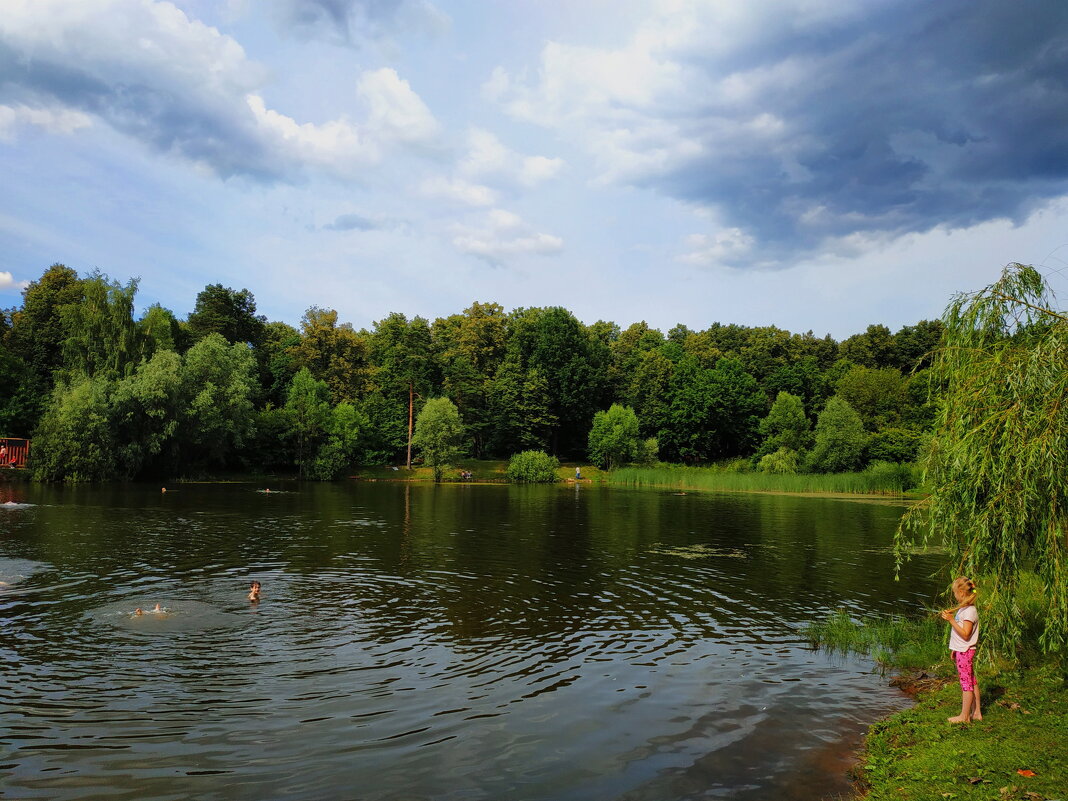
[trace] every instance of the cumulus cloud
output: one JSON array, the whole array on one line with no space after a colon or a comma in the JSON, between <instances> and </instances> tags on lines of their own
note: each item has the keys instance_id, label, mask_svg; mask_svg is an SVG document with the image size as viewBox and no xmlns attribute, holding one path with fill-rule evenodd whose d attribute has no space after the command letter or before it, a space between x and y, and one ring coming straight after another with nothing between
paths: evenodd
<instances>
[{"instance_id":1,"label":"cumulus cloud","mask_svg":"<svg viewBox=\"0 0 1068 801\"><path fill-rule=\"evenodd\" d=\"M560 237L536 231L514 213L501 209L492 209L486 215L484 224L479 228L457 227L452 243L461 252L474 255L496 266L500 266L515 257L530 255L555 255L563 250L563 241Z\"/></svg>"},{"instance_id":2,"label":"cumulus cloud","mask_svg":"<svg viewBox=\"0 0 1068 801\"><path fill-rule=\"evenodd\" d=\"M11 272L4 271L0 271L0 291L16 289L21 290L29 286L29 281L15 281Z\"/></svg>"},{"instance_id":3,"label":"cumulus cloud","mask_svg":"<svg viewBox=\"0 0 1068 801\"><path fill-rule=\"evenodd\" d=\"M366 118L353 122L346 113L327 123L302 123L267 105L261 93L266 72L248 58L239 43L211 27L190 18L171 3L148 0L12 0L0 18L0 103L9 108L49 109L54 123L77 125L88 119L98 120L160 152L183 157L224 177L242 175L272 180L290 180L309 167L334 174L352 175L365 165L377 163L391 146L424 146L437 130L436 120L416 93L392 68L369 71L358 77L353 96Z\"/></svg>"},{"instance_id":4,"label":"cumulus cloud","mask_svg":"<svg viewBox=\"0 0 1068 801\"><path fill-rule=\"evenodd\" d=\"M468 152L456 168L461 176L509 185L517 185L527 188L531 188L557 175L564 165L563 159L540 156L524 156L506 147L492 132L475 128L468 132Z\"/></svg>"},{"instance_id":5,"label":"cumulus cloud","mask_svg":"<svg viewBox=\"0 0 1068 801\"><path fill-rule=\"evenodd\" d=\"M415 30L432 35L439 34L449 27L450 21L447 15L427 0L271 0L283 28L308 38L317 38L341 44L357 44L367 40L388 37L400 30Z\"/></svg>"},{"instance_id":6,"label":"cumulus cloud","mask_svg":"<svg viewBox=\"0 0 1068 801\"><path fill-rule=\"evenodd\" d=\"M537 73L527 77L496 69L482 90L514 117L556 130L587 149L600 181L647 187L715 213L724 225L690 244L687 260L726 260L739 266L788 260L796 255L845 246L861 237L963 227L1002 217L1019 221L1050 199L1068 193L1068 44L1068 4L1040 1L1021 7L992 0L885 0L879 3L764 0L735 4L679 0L663 4L664 12L646 21L623 47L608 49L550 42L543 49Z\"/></svg>"},{"instance_id":7,"label":"cumulus cloud","mask_svg":"<svg viewBox=\"0 0 1068 801\"><path fill-rule=\"evenodd\" d=\"M63 108L37 108L20 105L15 107L0 105L0 140L12 140L17 129L22 126L33 126L51 133L70 134L82 128L89 127L92 123L90 117L83 113Z\"/></svg>"},{"instance_id":8,"label":"cumulus cloud","mask_svg":"<svg viewBox=\"0 0 1068 801\"><path fill-rule=\"evenodd\" d=\"M437 176L424 181L420 188L421 193L428 197L437 197L472 206L487 206L492 205L496 202L497 194L487 186L460 179Z\"/></svg>"}]
</instances>

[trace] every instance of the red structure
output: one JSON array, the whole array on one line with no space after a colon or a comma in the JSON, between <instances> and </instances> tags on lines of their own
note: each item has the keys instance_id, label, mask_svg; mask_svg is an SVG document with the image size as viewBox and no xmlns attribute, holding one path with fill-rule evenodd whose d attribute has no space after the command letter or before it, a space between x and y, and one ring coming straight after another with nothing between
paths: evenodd
<instances>
[{"instance_id":1,"label":"red structure","mask_svg":"<svg viewBox=\"0 0 1068 801\"><path fill-rule=\"evenodd\" d=\"M30 447L30 439L8 438L0 437L0 468L9 467L14 467L21 468L25 467L29 455Z\"/></svg>"}]
</instances>

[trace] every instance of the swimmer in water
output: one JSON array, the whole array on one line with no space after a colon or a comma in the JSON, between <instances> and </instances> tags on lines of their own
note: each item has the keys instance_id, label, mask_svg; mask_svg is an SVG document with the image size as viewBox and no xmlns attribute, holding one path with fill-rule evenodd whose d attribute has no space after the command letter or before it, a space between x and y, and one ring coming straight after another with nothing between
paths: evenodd
<instances>
[{"instance_id":1,"label":"swimmer in water","mask_svg":"<svg viewBox=\"0 0 1068 801\"><path fill-rule=\"evenodd\" d=\"M158 614L168 611L164 608L162 608L160 603L157 603L151 612Z\"/></svg>"},{"instance_id":2,"label":"swimmer in water","mask_svg":"<svg viewBox=\"0 0 1068 801\"><path fill-rule=\"evenodd\" d=\"M250 589L248 596L248 600L254 603L260 601L260 590L261 586L260 582L255 580L251 582Z\"/></svg>"},{"instance_id":3,"label":"swimmer in water","mask_svg":"<svg viewBox=\"0 0 1068 801\"><path fill-rule=\"evenodd\" d=\"M134 616L141 616L144 614L143 610L139 607L137 608L136 608L132 614Z\"/></svg>"}]
</instances>

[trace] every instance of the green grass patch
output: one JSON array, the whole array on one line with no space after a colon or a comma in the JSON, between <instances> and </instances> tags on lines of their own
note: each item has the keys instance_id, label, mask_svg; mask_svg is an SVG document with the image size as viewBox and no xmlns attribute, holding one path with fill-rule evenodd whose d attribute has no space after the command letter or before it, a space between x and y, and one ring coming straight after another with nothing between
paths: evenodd
<instances>
[{"instance_id":1,"label":"green grass patch","mask_svg":"<svg viewBox=\"0 0 1068 801\"><path fill-rule=\"evenodd\" d=\"M737 466L732 463L726 467L702 467L670 466L621 468L611 472L605 479L608 483L620 486L666 488L687 490L845 494L869 494L903 496L907 491L906 482L902 480L902 471L870 470L860 472L828 474L776 474L728 469Z\"/></svg>"},{"instance_id":2,"label":"green grass patch","mask_svg":"<svg viewBox=\"0 0 1068 801\"><path fill-rule=\"evenodd\" d=\"M942 673L949 664L947 656L947 624L933 615L918 620L900 617L874 618L859 622L842 609L827 616L824 620L810 623L805 633L814 646L832 651L857 653L871 656L881 667L898 669L931 668L942 663Z\"/></svg>"},{"instance_id":3,"label":"green grass patch","mask_svg":"<svg viewBox=\"0 0 1068 801\"><path fill-rule=\"evenodd\" d=\"M1059 667L1049 663L1029 670L980 673L979 682L984 720L963 726L946 723L946 718L960 712L961 691L956 681L922 696L916 706L872 726L865 751L858 766L858 779L868 801L939 801L943 799L997 799L1007 801L1042 801L1046 799L1068 799L1068 694Z\"/></svg>"}]
</instances>

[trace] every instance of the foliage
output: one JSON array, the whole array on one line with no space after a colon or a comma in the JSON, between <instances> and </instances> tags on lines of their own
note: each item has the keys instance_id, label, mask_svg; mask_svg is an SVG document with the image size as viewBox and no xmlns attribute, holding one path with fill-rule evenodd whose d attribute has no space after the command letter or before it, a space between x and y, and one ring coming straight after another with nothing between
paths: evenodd
<instances>
[{"instance_id":1,"label":"foliage","mask_svg":"<svg viewBox=\"0 0 1068 801\"><path fill-rule=\"evenodd\" d=\"M760 414L767 408L766 399L753 376L745 372L738 360L720 358L713 369L703 368L697 359L687 356L678 366L671 380L670 393L672 397L665 424L658 435L661 445L670 456L691 463L749 453L757 432Z\"/></svg>"},{"instance_id":2,"label":"foliage","mask_svg":"<svg viewBox=\"0 0 1068 801\"><path fill-rule=\"evenodd\" d=\"M256 303L253 295L247 288L236 291L221 284L210 284L197 295L194 311L189 315L188 322L189 331L195 340L199 340L213 333L221 335L228 343L244 343L256 346L262 342L266 320L263 316L256 315Z\"/></svg>"},{"instance_id":3,"label":"foliage","mask_svg":"<svg viewBox=\"0 0 1068 801\"><path fill-rule=\"evenodd\" d=\"M866 453L866 459L890 462L914 462L918 459L925 440L925 435L921 432L914 429L892 427L878 431L869 438Z\"/></svg>"},{"instance_id":4,"label":"foliage","mask_svg":"<svg viewBox=\"0 0 1068 801\"><path fill-rule=\"evenodd\" d=\"M110 413L110 392L114 386L104 377L83 376L70 384L60 384L55 388L52 401L39 425L34 439L33 466L34 477L40 480L97 481L115 478L118 472L113 428Z\"/></svg>"},{"instance_id":5,"label":"foliage","mask_svg":"<svg viewBox=\"0 0 1068 801\"><path fill-rule=\"evenodd\" d=\"M314 461L309 472L310 477L322 480L329 480L337 478L351 465L358 451L360 434L366 427L366 421L351 404L341 403L332 410L326 426L326 437L315 456Z\"/></svg>"},{"instance_id":6,"label":"foliage","mask_svg":"<svg viewBox=\"0 0 1068 801\"><path fill-rule=\"evenodd\" d=\"M837 396L830 399L817 421L814 446L806 461L806 467L815 472L845 472L857 469L860 465L867 439L860 417L844 399Z\"/></svg>"},{"instance_id":7,"label":"foliage","mask_svg":"<svg viewBox=\"0 0 1068 801\"><path fill-rule=\"evenodd\" d=\"M944 316L945 333L931 369L941 393L936 424L922 468L930 496L906 515L897 537L897 557L903 561L913 543L932 540L948 545L957 572L978 579L986 643L1003 652L1014 653L1021 636L1016 594L1022 570L1034 568L1048 588L1042 646L1052 652L1068 652L1068 489L1068 405L1068 318L1052 309L1051 292L1036 269L1016 264L1007 267L998 281L978 292L955 296Z\"/></svg>"},{"instance_id":8,"label":"foliage","mask_svg":"<svg viewBox=\"0 0 1068 801\"><path fill-rule=\"evenodd\" d=\"M455 404L447 398L432 398L425 403L415 423L415 431L412 442L420 451L426 464L433 468L436 481L440 481L445 468L460 452L460 445L463 435L463 424Z\"/></svg>"},{"instance_id":9,"label":"foliage","mask_svg":"<svg viewBox=\"0 0 1068 801\"><path fill-rule=\"evenodd\" d=\"M558 459L541 451L529 450L518 453L512 456L509 462L506 474L509 480L515 483L551 483L558 480L557 471L559 467Z\"/></svg>"},{"instance_id":10,"label":"foliage","mask_svg":"<svg viewBox=\"0 0 1068 801\"><path fill-rule=\"evenodd\" d=\"M803 403L800 397L784 391L780 391L767 416L760 421L759 433L766 438L756 455L766 455L782 449L786 449L796 454L808 448L811 443L811 424L806 415Z\"/></svg>"},{"instance_id":11,"label":"foliage","mask_svg":"<svg viewBox=\"0 0 1068 801\"><path fill-rule=\"evenodd\" d=\"M307 368L302 368L294 377L289 392L285 408L290 424L289 432L295 448L295 460L301 476L310 476L319 447L327 433L327 427L331 419L331 409L329 401L329 390L325 382L314 379Z\"/></svg>"},{"instance_id":12,"label":"foliage","mask_svg":"<svg viewBox=\"0 0 1068 801\"><path fill-rule=\"evenodd\" d=\"M649 466L658 462L659 458L659 443L657 437L648 437L638 443L638 451L634 461L639 465L645 466Z\"/></svg>"},{"instance_id":13,"label":"foliage","mask_svg":"<svg viewBox=\"0 0 1068 801\"><path fill-rule=\"evenodd\" d=\"M758 461L758 468L761 472L775 474L793 474L798 472L799 460L799 454L794 450L784 446L773 452L765 455Z\"/></svg>"},{"instance_id":14,"label":"foliage","mask_svg":"<svg viewBox=\"0 0 1068 801\"><path fill-rule=\"evenodd\" d=\"M589 455L592 462L603 469L611 469L626 463L637 460L639 452L639 422L632 408L614 404L606 411L599 411L594 415L592 427L588 435Z\"/></svg>"},{"instance_id":15,"label":"foliage","mask_svg":"<svg viewBox=\"0 0 1068 801\"><path fill-rule=\"evenodd\" d=\"M229 456L241 449L252 430L255 359L247 345L239 342L231 345L218 333L213 333L198 341L186 354L182 378L185 393L181 432L184 455L183 466L224 466L229 460Z\"/></svg>"}]
</instances>

